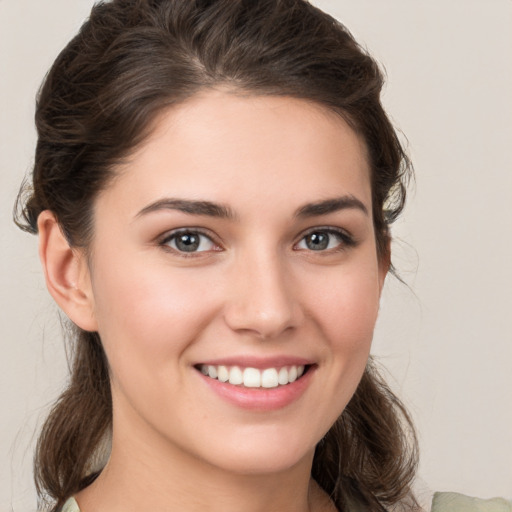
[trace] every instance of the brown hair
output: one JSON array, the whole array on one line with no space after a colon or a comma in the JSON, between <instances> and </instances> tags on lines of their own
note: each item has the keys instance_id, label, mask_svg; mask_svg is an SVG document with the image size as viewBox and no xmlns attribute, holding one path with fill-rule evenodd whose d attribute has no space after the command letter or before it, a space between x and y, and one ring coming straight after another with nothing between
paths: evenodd
<instances>
[{"instance_id":1,"label":"brown hair","mask_svg":"<svg viewBox=\"0 0 512 512\"><path fill-rule=\"evenodd\" d=\"M113 176L113 166L123 160L148 134L154 117L168 106L182 102L200 90L226 85L235 90L256 94L292 96L314 101L340 114L365 140L370 160L374 225L379 256L388 256L389 226L402 211L405 199L405 180L411 168L407 158L379 99L384 79L376 63L356 42L344 26L304 0L115 0L97 3L78 34L58 56L39 93L36 114L38 136L32 186L23 188L18 197L16 223L23 229L36 233L38 214L47 209L54 213L71 246L87 248L92 236L94 198ZM409 415L375 370L371 360L355 394L343 413L316 448L312 475L343 511L355 502L366 504L368 511L380 511L408 496L417 461L416 441ZM110 430L112 418L108 366L99 335L72 327L73 361L69 386L57 401L41 431L35 461L35 479L40 496L51 498L55 511L66 498L88 485L98 475L94 463Z\"/></svg>"}]
</instances>

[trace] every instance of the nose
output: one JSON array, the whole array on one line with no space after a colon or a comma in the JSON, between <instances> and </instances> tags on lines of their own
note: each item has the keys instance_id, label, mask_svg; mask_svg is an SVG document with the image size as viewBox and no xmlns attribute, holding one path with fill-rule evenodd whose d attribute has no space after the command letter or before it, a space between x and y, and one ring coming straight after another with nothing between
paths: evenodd
<instances>
[{"instance_id":1,"label":"nose","mask_svg":"<svg viewBox=\"0 0 512 512\"><path fill-rule=\"evenodd\" d=\"M224 319L232 330L251 335L260 339L268 339L275 338L287 331L291 331L299 326L303 319L303 315L297 295L294 291L294 280L286 268L286 263L275 254L261 254L250 257L241 257L232 276L228 301L225 307Z\"/></svg>"}]
</instances>

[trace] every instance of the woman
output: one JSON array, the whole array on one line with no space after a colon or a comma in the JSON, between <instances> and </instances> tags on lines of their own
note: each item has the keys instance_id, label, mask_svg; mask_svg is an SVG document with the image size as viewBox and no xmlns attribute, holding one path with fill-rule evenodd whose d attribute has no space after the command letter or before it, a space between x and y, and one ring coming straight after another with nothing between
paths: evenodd
<instances>
[{"instance_id":1,"label":"woman","mask_svg":"<svg viewBox=\"0 0 512 512\"><path fill-rule=\"evenodd\" d=\"M76 327L72 381L47 420L39 442L36 466L38 490L51 498L53 509L92 511L234 509L269 510L384 510L401 503L416 507L410 488L416 462L415 441L406 411L374 372L368 356L383 281L390 267L389 226L403 209L408 161L378 99L383 80L377 66L339 23L302 1L212 2L120 0L97 5L79 34L58 57L40 93L37 114L38 139L32 194L24 204L21 226L40 235L40 253L50 293Z\"/></svg>"}]
</instances>

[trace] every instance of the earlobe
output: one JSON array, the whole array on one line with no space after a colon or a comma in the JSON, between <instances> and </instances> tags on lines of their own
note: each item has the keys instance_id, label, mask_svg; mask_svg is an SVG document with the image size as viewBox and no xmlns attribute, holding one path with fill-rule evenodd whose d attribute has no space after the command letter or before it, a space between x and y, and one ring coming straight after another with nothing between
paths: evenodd
<instances>
[{"instance_id":1,"label":"earlobe","mask_svg":"<svg viewBox=\"0 0 512 512\"><path fill-rule=\"evenodd\" d=\"M54 299L67 316L79 327L87 331L97 331L97 326L94 314L94 303L89 270L86 259L82 251L70 246L60 227L52 211L46 210L39 215L38 221L39 243L39 255L43 267L47 288Z\"/></svg>"}]
</instances>

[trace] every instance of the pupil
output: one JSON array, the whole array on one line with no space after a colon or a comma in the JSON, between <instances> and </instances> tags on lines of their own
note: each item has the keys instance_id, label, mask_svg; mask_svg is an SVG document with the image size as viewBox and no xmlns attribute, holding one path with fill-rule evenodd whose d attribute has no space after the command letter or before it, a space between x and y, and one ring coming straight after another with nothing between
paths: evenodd
<instances>
[{"instance_id":1,"label":"pupil","mask_svg":"<svg viewBox=\"0 0 512 512\"><path fill-rule=\"evenodd\" d=\"M199 246L199 236L192 234L181 234L176 240L176 245L179 250L187 252L192 252L196 250Z\"/></svg>"},{"instance_id":2,"label":"pupil","mask_svg":"<svg viewBox=\"0 0 512 512\"><path fill-rule=\"evenodd\" d=\"M314 250L322 250L328 248L329 239L328 235L324 233L314 233L307 236L306 243L309 249Z\"/></svg>"}]
</instances>

